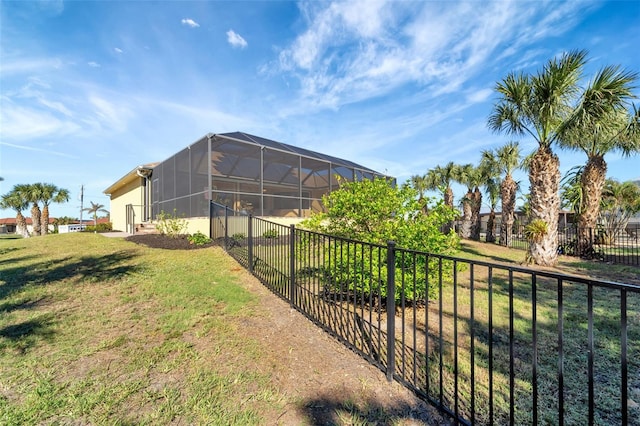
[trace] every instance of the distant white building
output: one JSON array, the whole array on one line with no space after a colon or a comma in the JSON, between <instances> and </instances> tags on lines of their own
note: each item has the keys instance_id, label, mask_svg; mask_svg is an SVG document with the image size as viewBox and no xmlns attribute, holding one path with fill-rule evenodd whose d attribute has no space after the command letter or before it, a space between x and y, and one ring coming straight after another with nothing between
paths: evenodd
<instances>
[{"instance_id":1,"label":"distant white building","mask_svg":"<svg viewBox=\"0 0 640 426\"><path fill-rule=\"evenodd\" d=\"M58 228L58 232L61 233L81 232L81 231L85 230L86 226L86 224L70 224L66 225L59 225Z\"/></svg>"}]
</instances>

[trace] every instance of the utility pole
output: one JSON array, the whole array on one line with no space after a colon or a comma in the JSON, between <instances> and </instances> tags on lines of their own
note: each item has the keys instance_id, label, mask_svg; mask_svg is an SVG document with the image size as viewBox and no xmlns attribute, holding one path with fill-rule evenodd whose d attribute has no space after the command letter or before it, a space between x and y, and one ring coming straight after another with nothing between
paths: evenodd
<instances>
[{"instance_id":1,"label":"utility pole","mask_svg":"<svg viewBox=\"0 0 640 426\"><path fill-rule=\"evenodd\" d=\"M82 231L83 219L83 207L84 189L84 185L81 185L81 189L79 198L80 200L80 228Z\"/></svg>"}]
</instances>

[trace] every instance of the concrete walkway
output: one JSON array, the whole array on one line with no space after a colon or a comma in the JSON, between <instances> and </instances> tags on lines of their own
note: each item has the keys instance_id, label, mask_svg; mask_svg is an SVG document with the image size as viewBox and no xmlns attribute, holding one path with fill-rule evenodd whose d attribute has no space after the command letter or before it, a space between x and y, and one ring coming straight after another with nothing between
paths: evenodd
<instances>
[{"instance_id":1,"label":"concrete walkway","mask_svg":"<svg viewBox=\"0 0 640 426\"><path fill-rule=\"evenodd\" d=\"M101 233L102 236L113 238L123 238L133 235L126 232L116 231L118 232L109 232Z\"/></svg>"}]
</instances>

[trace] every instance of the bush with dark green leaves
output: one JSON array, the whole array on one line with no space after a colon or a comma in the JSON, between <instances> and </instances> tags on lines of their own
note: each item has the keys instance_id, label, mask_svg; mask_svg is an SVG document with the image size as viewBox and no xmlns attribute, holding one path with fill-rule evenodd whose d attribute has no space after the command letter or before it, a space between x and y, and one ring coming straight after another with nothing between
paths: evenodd
<instances>
[{"instance_id":1,"label":"bush with dark green leaves","mask_svg":"<svg viewBox=\"0 0 640 426\"><path fill-rule=\"evenodd\" d=\"M277 230L272 228L265 231L264 230L263 237L268 239L277 238L278 236L279 235Z\"/></svg>"},{"instance_id":2,"label":"bush with dark green leaves","mask_svg":"<svg viewBox=\"0 0 640 426\"><path fill-rule=\"evenodd\" d=\"M301 223L301 227L317 232L379 245L386 245L388 241L394 241L397 247L435 254L452 255L458 250L459 239L455 232L441 233L442 226L456 218L457 212L442 202L434 203L428 198L419 199L417 192L407 183L397 186L382 178L357 182L340 181L340 188L324 197L323 204L328 207L326 213L318 213ZM325 256L331 260L331 277L323 272L327 285L342 289L347 289L365 294L377 294L386 295L386 255L372 256L365 250L340 250L329 253L329 247L325 247ZM415 257L416 266L406 264L415 261L405 257L396 257L396 282L400 282L401 274L416 285L401 291L396 291L396 301L404 296L406 300L423 300L427 293L433 298L436 294L438 266L436 259L430 260L427 268L425 256ZM451 267L443 267L442 271L452 271ZM449 278L445 273L445 281Z\"/></svg>"},{"instance_id":3,"label":"bush with dark green leaves","mask_svg":"<svg viewBox=\"0 0 640 426\"><path fill-rule=\"evenodd\" d=\"M192 244L198 246L207 244L211 242L211 239L202 233L198 231L198 232L188 236L188 241Z\"/></svg>"}]
</instances>

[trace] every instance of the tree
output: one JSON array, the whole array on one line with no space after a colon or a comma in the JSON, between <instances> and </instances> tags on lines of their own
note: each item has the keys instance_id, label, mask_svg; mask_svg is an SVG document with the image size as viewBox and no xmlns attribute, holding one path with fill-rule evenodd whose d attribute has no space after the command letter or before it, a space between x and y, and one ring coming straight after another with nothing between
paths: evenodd
<instances>
[{"instance_id":1,"label":"tree","mask_svg":"<svg viewBox=\"0 0 640 426\"><path fill-rule=\"evenodd\" d=\"M454 200L453 191L450 184L453 182L459 166L452 162L449 162L445 167L437 166L426 173L426 184L427 190L435 190L441 192L443 196L444 205L454 209ZM443 232L447 233L452 229L453 221L452 221L443 225Z\"/></svg>"},{"instance_id":2,"label":"tree","mask_svg":"<svg viewBox=\"0 0 640 426\"><path fill-rule=\"evenodd\" d=\"M478 167L476 167L471 164L467 164L457 168L455 177L457 182L467 187L467 192L461 201L463 212L462 221L460 229L460 236L463 238L469 238L479 240L480 223L480 217L479 215L482 203L482 196L479 188L483 180L482 170Z\"/></svg>"},{"instance_id":3,"label":"tree","mask_svg":"<svg viewBox=\"0 0 640 426\"><path fill-rule=\"evenodd\" d=\"M41 211L39 205L40 200L41 202L43 189L41 183L31 184L25 185L24 193L26 198L28 202L32 204L31 211L32 227L34 236L41 235Z\"/></svg>"},{"instance_id":4,"label":"tree","mask_svg":"<svg viewBox=\"0 0 640 426\"><path fill-rule=\"evenodd\" d=\"M0 201L0 206L4 209L13 209L16 213L16 234L20 235L26 238L30 237L25 217L23 216L22 211L28 208L29 202L26 193L27 188L26 185L15 185L9 193L3 195Z\"/></svg>"},{"instance_id":5,"label":"tree","mask_svg":"<svg viewBox=\"0 0 640 426\"><path fill-rule=\"evenodd\" d=\"M604 157L610 152L619 151L626 156L640 152L640 112L634 107L634 113L628 111L626 102L633 97L634 83L639 75L623 70L617 66L607 66L600 70L582 93L579 104L569 119L563 125L558 142L560 146L566 149L582 151L587 155L587 161L580 175L580 182L582 195L578 218L578 253L592 252L590 234L596 226L602 193L607 173L607 164Z\"/></svg>"},{"instance_id":6,"label":"tree","mask_svg":"<svg viewBox=\"0 0 640 426\"><path fill-rule=\"evenodd\" d=\"M41 200L43 204L41 223L41 234L45 236L48 232L49 218L49 206L52 202L57 203L63 203L69 201L70 194L68 190L62 188L58 188L56 185L50 184L40 184L42 189L41 194Z\"/></svg>"},{"instance_id":7,"label":"tree","mask_svg":"<svg viewBox=\"0 0 640 426\"><path fill-rule=\"evenodd\" d=\"M495 243L495 219L496 215L495 211L500 197L500 187L502 182L500 178L500 170L496 154L491 150L482 151L481 166L480 166L483 171L483 186L489 200L490 213L487 222L487 227L485 239L486 242Z\"/></svg>"},{"instance_id":8,"label":"tree","mask_svg":"<svg viewBox=\"0 0 640 426\"><path fill-rule=\"evenodd\" d=\"M607 244L613 244L618 236L624 231L631 217L640 211L640 187L631 181L620 183L612 179L607 179L604 186L601 209L599 219L605 232L602 236Z\"/></svg>"},{"instance_id":9,"label":"tree","mask_svg":"<svg viewBox=\"0 0 640 426\"><path fill-rule=\"evenodd\" d=\"M508 247L511 241L513 228L516 199L516 195L518 188L518 184L513 178L513 172L519 167L521 156L518 142L512 142L507 143L496 150L494 154L495 166L499 172L503 177L500 182L501 211L501 231L500 244L504 246Z\"/></svg>"},{"instance_id":10,"label":"tree","mask_svg":"<svg viewBox=\"0 0 640 426\"><path fill-rule=\"evenodd\" d=\"M419 203L423 206L422 210L426 215L427 211L427 205L425 197L425 193L429 188L427 177L426 173L425 175L413 175L410 180L413 188L417 191L418 195L418 199Z\"/></svg>"},{"instance_id":11,"label":"tree","mask_svg":"<svg viewBox=\"0 0 640 426\"><path fill-rule=\"evenodd\" d=\"M109 212L108 210L104 209L104 205L97 203L90 202L91 206L92 207L85 208L82 210L87 212L93 216L94 222L94 226L98 227L97 226L98 213L102 212L108 214Z\"/></svg>"},{"instance_id":12,"label":"tree","mask_svg":"<svg viewBox=\"0 0 640 426\"><path fill-rule=\"evenodd\" d=\"M57 217L54 221L54 227L57 233L58 229L59 231L59 226L62 225L66 225L74 223L78 222L77 221L77 219L71 217L65 216L61 216L63 217Z\"/></svg>"},{"instance_id":13,"label":"tree","mask_svg":"<svg viewBox=\"0 0 640 426\"><path fill-rule=\"evenodd\" d=\"M512 72L496 85L495 89L499 97L488 120L488 127L496 132L521 135L528 134L536 140L538 147L531 159L529 174L531 211L533 220L537 219L547 224L546 233L539 238L529 240L529 256L533 262L539 265L551 266L557 263L557 233L560 202L559 197L559 186L560 182L559 159L552 149L553 143L557 141L563 125L569 118L574 108L573 105L579 93L579 83L586 60L586 50L566 52L559 58L549 60L540 72L534 75Z\"/></svg>"},{"instance_id":14,"label":"tree","mask_svg":"<svg viewBox=\"0 0 640 426\"><path fill-rule=\"evenodd\" d=\"M582 212L583 202L583 189L581 183L581 177L584 166L575 166L570 169L567 172L561 180L561 204L562 208L572 211L574 214L576 223L577 225L577 219Z\"/></svg>"},{"instance_id":15,"label":"tree","mask_svg":"<svg viewBox=\"0 0 640 426\"><path fill-rule=\"evenodd\" d=\"M431 253L446 254L454 253L458 245L458 237L452 232L444 234L440 231L443 224L453 219L457 212L441 202L430 206L427 214L423 213L422 206L417 199L417 192L408 182L399 186L390 185L386 179L377 178L373 180L354 181L342 181L339 189L323 197L323 202L327 209L327 213L316 213L309 219L301 223L302 227L334 236L375 244L384 245L392 239L399 247ZM332 267L330 272L333 276L326 284L330 287L356 289L365 293L381 291L386 293L386 287L377 283L378 278L385 276L385 258L367 255L366 250L336 251L324 253L331 257ZM404 276L416 284L410 288L403 288L396 296L400 298L403 292L407 300L422 300L428 290L433 297L435 287L429 289L427 284L435 285L435 275L430 275L431 281L427 280L426 273L431 274L438 269L436 260L429 260L429 267L426 266L426 257L420 256L416 267L411 271L399 264L397 270L409 275L416 274L411 278ZM325 246L326 250L331 250L331 246Z\"/></svg>"}]
</instances>

